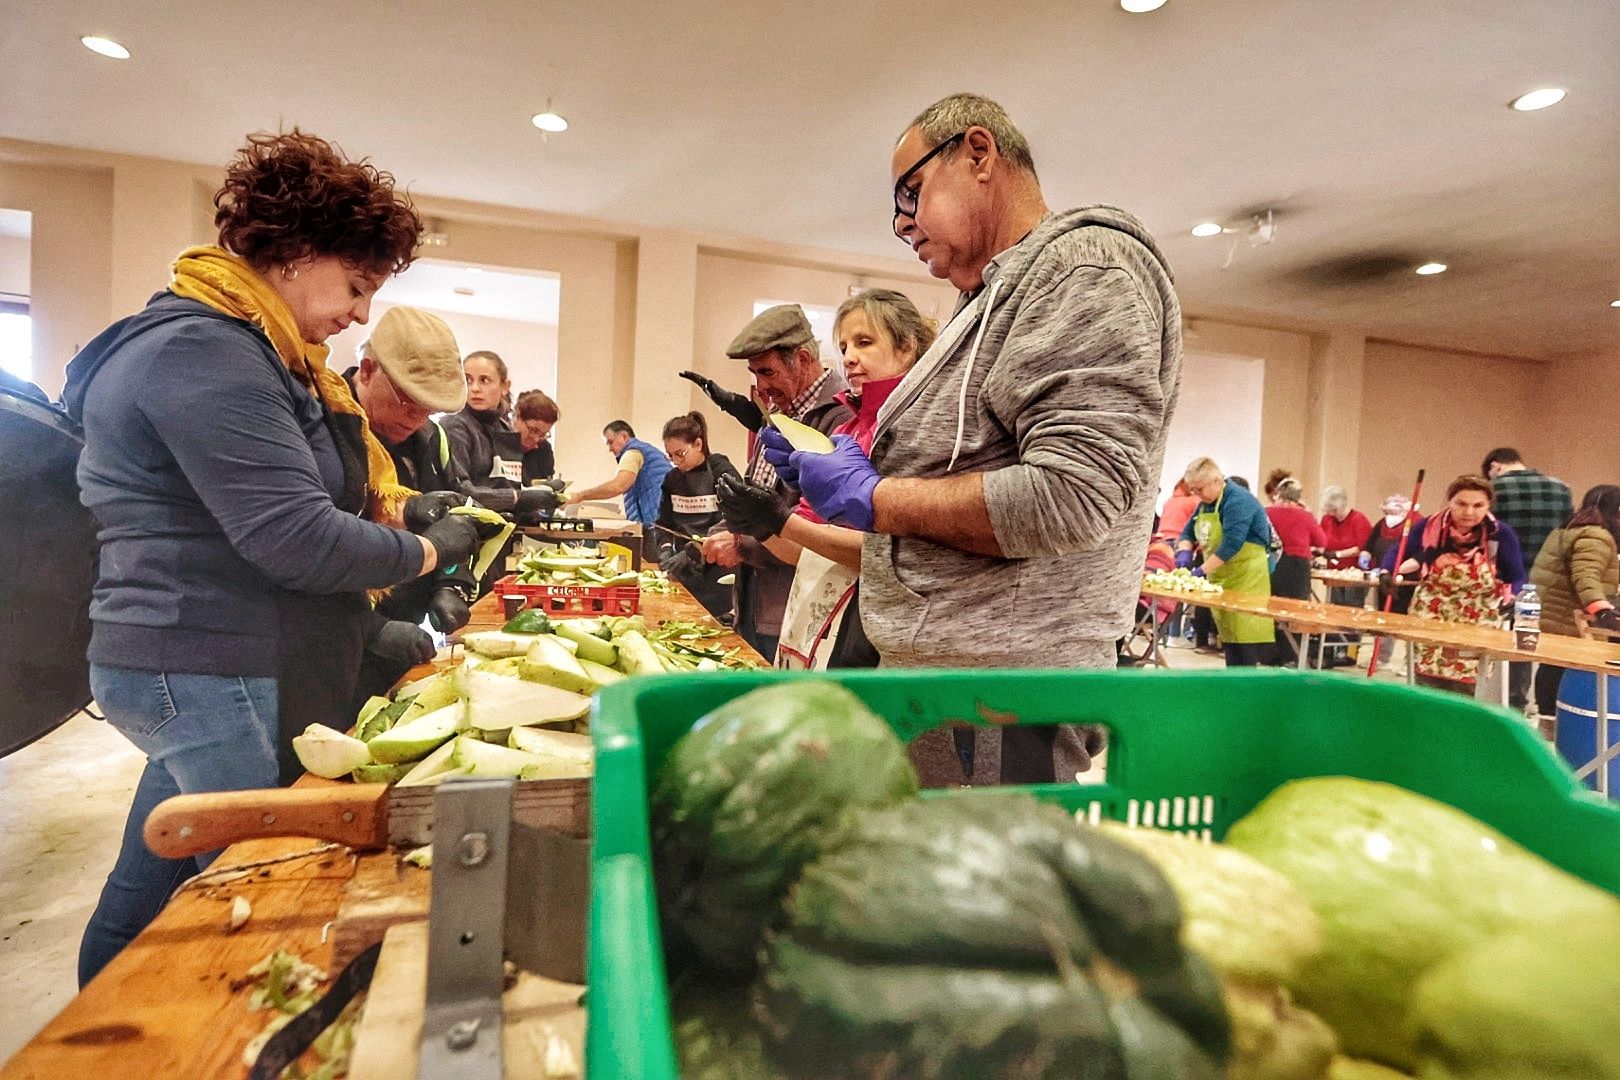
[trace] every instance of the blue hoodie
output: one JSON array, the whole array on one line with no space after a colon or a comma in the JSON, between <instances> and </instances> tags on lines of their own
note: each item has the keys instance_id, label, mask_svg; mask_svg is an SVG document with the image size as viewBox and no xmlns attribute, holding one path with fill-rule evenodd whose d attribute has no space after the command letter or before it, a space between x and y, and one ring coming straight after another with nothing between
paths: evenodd
<instances>
[{"instance_id":1,"label":"blue hoodie","mask_svg":"<svg viewBox=\"0 0 1620 1080\"><path fill-rule=\"evenodd\" d=\"M248 323L164 291L142 311L108 327L69 363L62 404L84 428L85 445L77 471L81 499L99 522L100 568L90 610L94 628L88 657L95 663L141 670L274 677L277 671L277 598L284 590L323 595L384 587L414 577L421 566L421 544L408 533L359 519L334 504L344 491L343 465L320 404L285 368L264 333Z\"/></svg>"}]
</instances>

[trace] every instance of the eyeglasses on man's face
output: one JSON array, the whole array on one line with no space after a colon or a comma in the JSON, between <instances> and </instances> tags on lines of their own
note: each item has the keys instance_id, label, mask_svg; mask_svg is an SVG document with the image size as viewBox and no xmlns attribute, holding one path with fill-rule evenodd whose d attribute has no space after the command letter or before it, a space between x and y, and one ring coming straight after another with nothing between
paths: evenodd
<instances>
[{"instance_id":1,"label":"eyeglasses on man's face","mask_svg":"<svg viewBox=\"0 0 1620 1080\"><path fill-rule=\"evenodd\" d=\"M894 184L893 193L895 211L892 223L893 231L900 237L899 221L902 216L913 218L917 210L922 182L912 183L911 179L933 159L964 139L966 132L960 132L942 141L917 161L900 176Z\"/></svg>"}]
</instances>

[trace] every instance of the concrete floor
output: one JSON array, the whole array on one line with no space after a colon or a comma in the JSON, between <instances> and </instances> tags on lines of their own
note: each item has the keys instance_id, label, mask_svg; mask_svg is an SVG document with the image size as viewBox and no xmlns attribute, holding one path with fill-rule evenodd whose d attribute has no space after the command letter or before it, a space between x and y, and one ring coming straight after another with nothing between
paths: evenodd
<instances>
[{"instance_id":1,"label":"concrete floor","mask_svg":"<svg viewBox=\"0 0 1620 1080\"><path fill-rule=\"evenodd\" d=\"M6 1015L0 1023L0 1061L5 1061L54 1016L75 993L78 942L117 851L129 803L144 762L144 756L105 723L81 714L36 743L0 761L0 950L0 1001L6 1002ZM1174 646L1166 654L1172 669L1205 669L1223 666L1219 656ZM1400 645L1393 661L1377 678L1399 680L1404 669Z\"/></svg>"},{"instance_id":2,"label":"concrete floor","mask_svg":"<svg viewBox=\"0 0 1620 1080\"><path fill-rule=\"evenodd\" d=\"M5 1002L5 1018L0 1023L0 1062L8 1059L69 1001L75 993L78 943L117 852L127 812L145 757L106 723L81 714L45 737L0 761L0 927L0 1001Z\"/></svg>"}]
</instances>

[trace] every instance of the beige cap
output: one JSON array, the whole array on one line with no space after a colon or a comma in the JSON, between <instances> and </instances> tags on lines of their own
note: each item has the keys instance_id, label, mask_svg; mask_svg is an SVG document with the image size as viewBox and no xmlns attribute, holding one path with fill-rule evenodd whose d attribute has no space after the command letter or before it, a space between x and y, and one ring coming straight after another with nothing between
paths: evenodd
<instances>
[{"instance_id":1,"label":"beige cap","mask_svg":"<svg viewBox=\"0 0 1620 1080\"><path fill-rule=\"evenodd\" d=\"M456 412L465 405L466 385L458 346L450 327L438 316L416 308L397 306L389 309L380 317L370 337L366 352L378 361L387 376L399 392L434 412Z\"/></svg>"},{"instance_id":2,"label":"beige cap","mask_svg":"<svg viewBox=\"0 0 1620 1080\"><path fill-rule=\"evenodd\" d=\"M784 304L767 308L747 324L726 349L726 355L731 358L750 359L773 350L791 351L814 341L814 331L799 304Z\"/></svg>"}]
</instances>

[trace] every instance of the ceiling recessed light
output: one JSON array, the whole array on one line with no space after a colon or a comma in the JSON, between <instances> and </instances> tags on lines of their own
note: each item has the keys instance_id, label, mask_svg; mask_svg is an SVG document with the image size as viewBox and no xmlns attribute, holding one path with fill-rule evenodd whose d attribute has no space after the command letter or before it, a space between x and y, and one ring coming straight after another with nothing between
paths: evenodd
<instances>
[{"instance_id":1,"label":"ceiling recessed light","mask_svg":"<svg viewBox=\"0 0 1620 1080\"><path fill-rule=\"evenodd\" d=\"M1128 13L1147 13L1158 9L1166 4L1167 0L1120 0L1120 6Z\"/></svg>"},{"instance_id":2,"label":"ceiling recessed light","mask_svg":"<svg viewBox=\"0 0 1620 1080\"><path fill-rule=\"evenodd\" d=\"M1516 111L1534 111L1546 108L1561 102L1565 98L1567 90L1556 87L1537 88L1511 101L1509 106Z\"/></svg>"},{"instance_id":3,"label":"ceiling recessed light","mask_svg":"<svg viewBox=\"0 0 1620 1080\"><path fill-rule=\"evenodd\" d=\"M1220 224L1212 222L1205 222L1197 225L1192 228L1191 233L1194 237L1209 237L1218 235L1224 230Z\"/></svg>"},{"instance_id":4,"label":"ceiling recessed light","mask_svg":"<svg viewBox=\"0 0 1620 1080\"><path fill-rule=\"evenodd\" d=\"M1616 299L1611 301L1609 306L1616 308L1620 308L1620 299Z\"/></svg>"},{"instance_id":5,"label":"ceiling recessed light","mask_svg":"<svg viewBox=\"0 0 1620 1080\"><path fill-rule=\"evenodd\" d=\"M128 49L113 39L92 35L87 35L80 38L81 43L87 48L94 52L106 57L121 60L129 59L131 54Z\"/></svg>"},{"instance_id":6,"label":"ceiling recessed light","mask_svg":"<svg viewBox=\"0 0 1620 1080\"><path fill-rule=\"evenodd\" d=\"M1417 274L1427 276L1434 275L1446 272L1448 268L1446 264L1438 262L1428 262L1417 267L1415 271Z\"/></svg>"},{"instance_id":7,"label":"ceiling recessed light","mask_svg":"<svg viewBox=\"0 0 1620 1080\"><path fill-rule=\"evenodd\" d=\"M464 272L471 274L480 274L485 271L479 267L469 266L464 268Z\"/></svg>"},{"instance_id":8,"label":"ceiling recessed light","mask_svg":"<svg viewBox=\"0 0 1620 1080\"><path fill-rule=\"evenodd\" d=\"M569 125L567 120L557 113L549 111L535 114L531 117L531 121L535 127L542 131L550 133L559 133L567 130Z\"/></svg>"}]
</instances>

